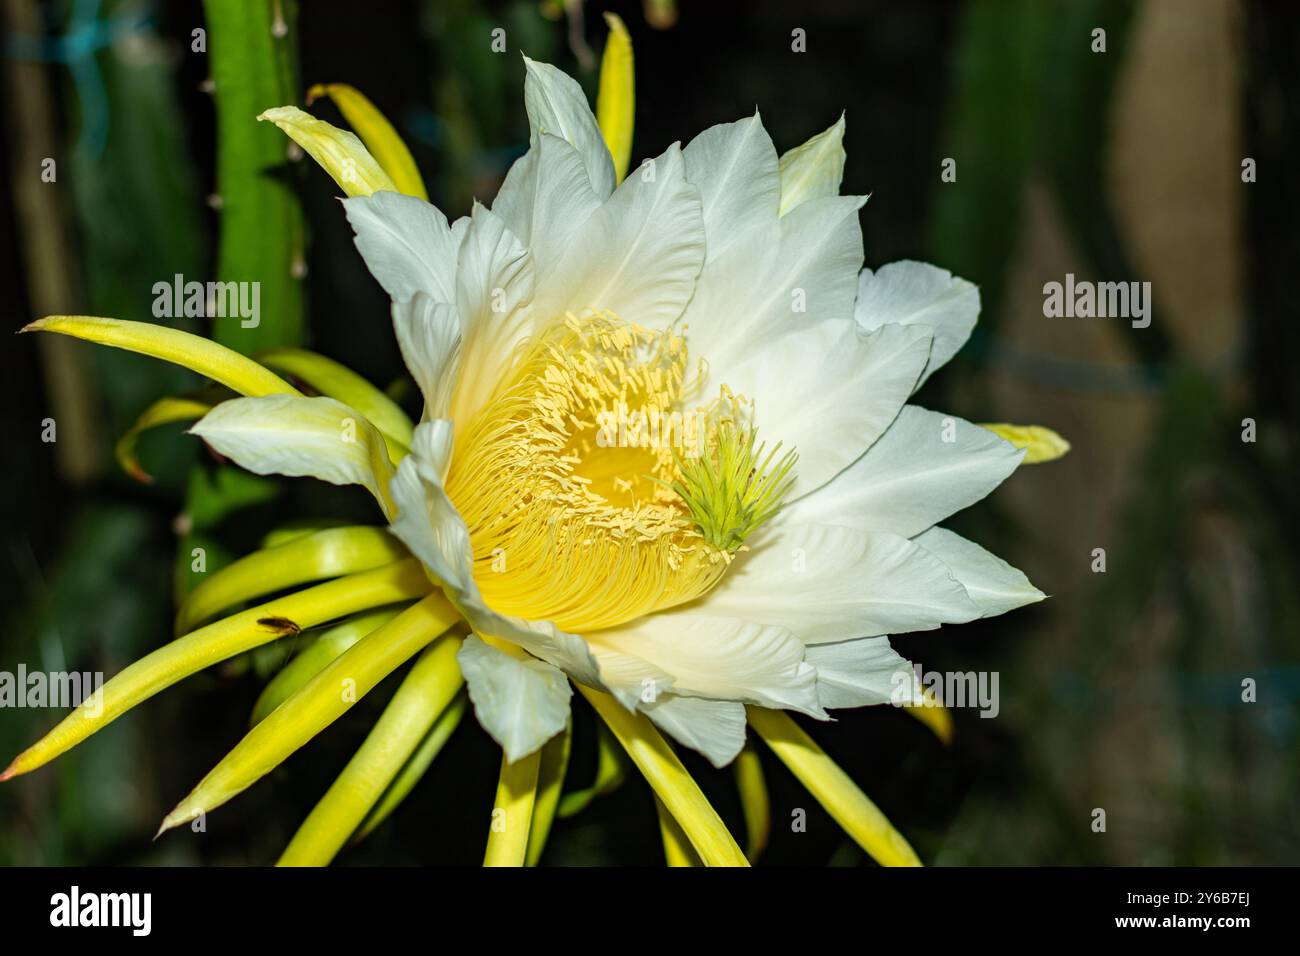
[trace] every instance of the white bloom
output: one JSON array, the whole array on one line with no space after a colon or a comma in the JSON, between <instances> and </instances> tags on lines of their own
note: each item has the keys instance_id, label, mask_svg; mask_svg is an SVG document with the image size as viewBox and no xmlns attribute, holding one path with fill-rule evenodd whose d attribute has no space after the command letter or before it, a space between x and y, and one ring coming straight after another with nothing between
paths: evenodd
<instances>
[{"instance_id":1,"label":"white bloom","mask_svg":"<svg viewBox=\"0 0 1300 956\"><path fill-rule=\"evenodd\" d=\"M319 429L286 433L283 405L326 400L281 396L232 400L196 432L246 467L376 486L397 534L473 627L459 658L479 719L513 760L536 749L565 726L573 680L606 690L721 766L744 744L745 702L827 718L826 710L889 701L895 674L910 668L885 637L998 614L1043 597L1018 570L936 524L986 495L1017 467L1024 452L983 428L906 403L916 388L957 352L971 333L980 306L976 287L933 266L908 261L864 271L858 197L840 196L843 121L779 160L758 116L710 128L682 149L675 144L616 186L611 158L578 84L553 67L527 61L526 97L532 148L513 166L493 204L451 224L428 202L385 190L344 200L362 257L391 297L397 341L425 400L424 418L389 484L386 459L369 472L383 439L364 430L345 466L321 445ZM622 413L646 413L650 447L611 446L607 425ZM669 420L702 425L702 456L658 443Z\"/></svg>"}]
</instances>

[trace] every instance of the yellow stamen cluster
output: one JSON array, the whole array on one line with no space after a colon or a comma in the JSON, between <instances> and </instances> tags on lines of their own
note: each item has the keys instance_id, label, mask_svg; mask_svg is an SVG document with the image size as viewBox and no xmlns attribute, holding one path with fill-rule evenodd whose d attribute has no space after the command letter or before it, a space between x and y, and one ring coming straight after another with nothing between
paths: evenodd
<instances>
[{"instance_id":1,"label":"yellow stamen cluster","mask_svg":"<svg viewBox=\"0 0 1300 956\"><path fill-rule=\"evenodd\" d=\"M729 411L738 403L728 396L706 407L687 410L695 376L688 375L687 347L681 335L644 329L607 313L578 319L570 315L519 347L506 380L457 440L446 489L470 528L476 579L486 601L499 612L555 621L562 628L580 633L613 626L700 597L717 583L746 534L776 511L793 460L787 456L770 475L755 449L752 428L741 429Z\"/></svg>"}]
</instances>

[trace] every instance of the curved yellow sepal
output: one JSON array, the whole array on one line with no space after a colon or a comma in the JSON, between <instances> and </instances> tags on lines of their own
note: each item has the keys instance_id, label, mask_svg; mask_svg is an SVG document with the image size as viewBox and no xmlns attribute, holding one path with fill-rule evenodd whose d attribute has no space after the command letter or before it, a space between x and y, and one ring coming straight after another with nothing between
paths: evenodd
<instances>
[{"instance_id":1,"label":"curved yellow sepal","mask_svg":"<svg viewBox=\"0 0 1300 956\"><path fill-rule=\"evenodd\" d=\"M620 787L624 780L626 759L609 730L602 724L597 726L597 767L594 781L591 786L564 794L558 806L558 816L563 819L579 814L596 798L611 793Z\"/></svg>"},{"instance_id":2,"label":"curved yellow sepal","mask_svg":"<svg viewBox=\"0 0 1300 956\"><path fill-rule=\"evenodd\" d=\"M747 706L750 725L853 840L882 866L921 866L920 861L906 840L875 805L834 761L783 711Z\"/></svg>"},{"instance_id":3,"label":"curved yellow sepal","mask_svg":"<svg viewBox=\"0 0 1300 956\"><path fill-rule=\"evenodd\" d=\"M258 353L257 360L272 370L295 377L320 394L340 401L359 412L371 422L384 437L391 457L396 461L408 454L414 427L409 417L395 402L363 377L342 364L317 353L298 348L277 348Z\"/></svg>"},{"instance_id":4,"label":"curved yellow sepal","mask_svg":"<svg viewBox=\"0 0 1300 956\"><path fill-rule=\"evenodd\" d=\"M409 559L374 570L342 578L279 598L200 628L158 649L119 672L69 714L43 738L18 756L0 776L0 781L35 770L97 732L137 704L190 675L243 652L338 617L429 593L430 584L417 560Z\"/></svg>"},{"instance_id":5,"label":"curved yellow sepal","mask_svg":"<svg viewBox=\"0 0 1300 956\"><path fill-rule=\"evenodd\" d=\"M147 323L99 317L58 315L47 317L28 324L20 332L43 331L54 332L158 358L189 369L228 387L242 395L254 397L278 394L299 395L299 391L262 365L209 339L176 329Z\"/></svg>"},{"instance_id":6,"label":"curved yellow sepal","mask_svg":"<svg viewBox=\"0 0 1300 956\"><path fill-rule=\"evenodd\" d=\"M752 742L747 742L732 765L742 807L747 836L746 854L752 865L767 845L771 820L770 801L758 752Z\"/></svg>"},{"instance_id":7,"label":"curved yellow sepal","mask_svg":"<svg viewBox=\"0 0 1300 956\"><path fill-rule=\"evenodd\" d=\"M136 453L136 445L140 434L149 429L171 423L196 421L212 409L213 403L183 396L170 396L159 400L148 407L115 445L114 454L119 466L136 481L147 484L153 483L153 478L143 468Z\"/></svg>"},{"instance_id":8,"label":"curved yellow sepal","mask_svg":"<svg viewBox=\"0 0 1300 956\"><path fill-rule=\"evenodd\" d=\"M543 853L558 807L569 761L572 739L572 720L566 724L566 729L546 743L541 750L541 762L526 855L526 865L531 867L537 866Z\"/></svg>"},{"instance_id":9,"label":"curved yellow sepal","mask_svg":"<svg viewBox=\"0 0 1300 956\"><path fill-rule=\"evenodd\" d=\"M468 705L468 695L462 691L440 715L415 752L405 763L353 836L353 842L359 842L381 824L403 801L423 776L462 720Z\"/></svg>"},{"instance_id":10,"label":"curved yellow sepal","mask_svg":"<svg viewBox=\"0 0 1300 956\"><path fill-rule=\"evenodd\" d=\"M1017 425L1002 423L982 423L981 427L986 428L1017 447L1028 449L1021 464L1033 464L1046 462L1062 457L1070 450L1070 443L1050 428L1036 425Z\"/></svg>"},{"instance_id":11,"label":"curved yellow sepal","mask_svg":"<svg viewBox=\"0 0 1300 956\"><path fill-rule=\"evenodd\" d=\"M219 807L257 781L354 705L381 681L435 639L459 643L454 635L444 634L460 617L439 591L424 598L358 642L331 663L253 728L164 819L159 834ZM338 586L338 580L322 587Z\"/></svg>"},{"instance_id":12,"label":"curved yellow sepal","mask_svg":"<svg viewBox=\"0 0 1300 956\"><path fill-rule=\"evenodd\" d=\"M175 629L178 634L186 633L227 608L268 594L315 581L371 570L400 560L408 555L402 544L383 527L353 526L322 530L275 547L251 553L207 576L185 599L178 611Z\"/></svg>"},{"instance_id":13,"label":"curved yellow sepal","mask_svg":"<svg viewBox=\"0 0 1300 956\"><path fill-rule=\"evenodd\" d=\"M330 862L365 819L443 711L452 703L464 682L455 658L461 641L451 635L427 648L406 676L359 749L295 833L276 866L324 866Z\"/></svg>"},{"instance_id":14,"label":"curved yellow sepal","mask_svg":"<svg viewBox=\"0 0 1300 956\"><path fill-rule=\"evenodd\" d=\"M500 774L492 812L484 867L521 867L525 865L541 764L542 748L511 763L503 753Z\"/></svg>"},{"instance_id":15,"label":"curved yellow sepal","mask_svg":"<svg viewBox=\"0 0 1300 956\"><path fill-rule=\"evenodd\" d=\"M615 14L606 12L604 16L610 30L601 62L596 114L599 127L612 157L617 182L622 183L630 164L635 115L635 96L634 59L631 38L621 19Z\"/></svg>"},{"instance_id":16,"label":"curved yellow sepal","mask_svg":"<svg viewBox=\"0 0 1300 956\"><path fill-rule=\"evenodd\" d=\"M319 96L328 96L335 104L383 170L387 173L399 192L428 201L428 195L414 158L394 127L364 94L348 84L316 84L308 90L306 104L310 106Z\"/></svg>"},{"instance_id":17,"label":"curved yellow sepal","mask_svg":"<svg viewBox=\"0 0 1300 956\"><path fill-rule=\"evenodd\" d=\"M670 868L698 867L702 864L681 827L668 811L657 794L654 799L664 851L665 863Z\"/></svg>"},{"instance_id":18,"label":"curved yellow sepal","mask_svg":"<svg viewBox=\"0 0 1300 956\"><path fill-rule=\"evenodd\" d=\"M578 684L577 688L589 701L682 829L695 851L706 866L749 866L748 861L724 823L672 749L645 715L628 711L609 694Z\"/></svg>"},{"instance_id":19,"label":"curved yellow sepal","mask_svg":"<svg viewBox=\"0 0 1300 956\"><path fill-rule=\"evenodd\" d=\"M951 714L930 690L922 689L926 702L905 707L906 712L930 729L945 746L951 744L954 728Z\"/></svg>"},{"instance_id":20,"label":"curved yellow sepal","mask_svg":"<svg viewBox=\"0 0 1300 956\"><path fill-rule=\"evenodd\" d=\"M399 191L396 185L355 134L338 128L293 106L284 106L267 110L256 118L272 122L314 158L349 197L370 195L378 191Z\"/></svg>"},{"instance_id":21,"label":"curved yellow sepal","mask_svg":"<svg viewBox=\"0 0 1300 956\"><path fill-rule=\"evenodd\" d=\"M352 616L330 625L314 633L307 644L299 650L293 656L266 685L254 705L249 721L250 726L257 724L325 667L361 639L395 617L405 606L391 605L377 610Z\"/></svg>"}]
</instances>

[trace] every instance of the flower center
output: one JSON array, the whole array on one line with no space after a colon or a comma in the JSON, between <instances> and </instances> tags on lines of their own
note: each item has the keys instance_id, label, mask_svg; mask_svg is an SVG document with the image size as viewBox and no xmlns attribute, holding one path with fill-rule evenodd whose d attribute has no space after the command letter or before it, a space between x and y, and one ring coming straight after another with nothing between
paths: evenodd
<instances>
[{"instance_id":1,"label":"flower center","mask_svg":"<svg viewBox=\"0 0 1300 956\"><path fill-rule=\"evenodd\" d=\"M756 443L749 407L723 387L721 397L705 405L691 404L699 377L689 374L686 341L677 333L646 330L607 313L579 319L570 315L520 347L506 380L466 430L458 434L446 490L469 526L478 586L488 603L499 612L552 621L566 630L581 632L610 627L702 596L720 580L747 535L775 513L791 479L793 452L778 460Z\"/></svg>"}]
</instances>

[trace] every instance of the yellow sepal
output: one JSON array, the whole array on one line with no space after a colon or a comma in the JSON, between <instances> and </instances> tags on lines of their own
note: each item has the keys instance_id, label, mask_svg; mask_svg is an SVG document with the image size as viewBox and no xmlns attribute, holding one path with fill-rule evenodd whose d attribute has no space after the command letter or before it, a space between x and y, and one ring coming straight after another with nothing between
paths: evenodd
<instances>
[{"instance_id":1,"label":"yellow sepal","mask_svg":"<svg viewBox=\"0 0 1300 956\"><path fill-rule=\"evenodd\" d=\"M582 685L576 685L610 729L681 828L706 866L748 866L748 861L723 822L672 749L645 715L628 711L610 695Z\"/></svg>"},{"instance_id":2,"label":"yellow sepal","mask_svg":"<svg viewBox=\"0 0 1300 956\"><path fill-rule=\"evenodd\" d=\"M322 530L275 547L250 553L205 578L185 599L177 613L175 631L179 634L187 633L227 608L275 592L323 579L358 573L393 563L408 556L406 550L384 527L353 526Z\"/></svg>"},{"instance_id":3,"label":"yellow sepal","mask_svg":"<svg viewBox=\"0 0 1300 956\"><path fill-rule=\"evenodd\" d=\"M299 395L298 390L266 368L235 351L203 337L179 330L153 324L100 317L57 315L43 318L25 326L21 332L42 331L54 332L158 358L187 368L228 387L242 395L254 397L278 394Z\"/></svg>"},{"instance_id":4,"label":"yellow sepal","mask_svg":"<svg viewBox=\"0 0 1300 956\"><path fill-rule=\"evenodd\" d=\"M419 563L412 558L380 568L343 578L277 598L262 605L219 620L166 644L119 672L69 714L43 738L18 756L0 776L2 780L35 770L108 725L111 721L156 693L205 668L259 646L345 615L426 594L431 586Z\"/></svg>"},{"instance_id":5,"label":"yellow sepal","mask_svg":"<svg viewBox=\"0 0 1300 956\"><path fill-rule=\"evenodd\" d=\"M450 634L426 649L407 675L358 750L297 831L276 866L327 866L365 819L443 711L452 703L464 682L455 658L461 641Z\"/></svg>"},{"instance_id":6,"label":"yellow sepal","mask_svg":"<svg viewBox=\"0 0 1300 956\"><path fill-rule=\"evenodd\" d=\"M925 703L906 706L905 710L934 733L943 744L950 745L953 735L953 721L950 713L930 690L924 688L922 692L926 699Z\"/></svg>"},{"instance_id":7,"label":"yellow sepal","mask_svg":"<svg viewBox=\"0 0 1300 956\"><path fill-rule=\"evenodd\" d=\"M136 444L141 433L152 428L171 423L196 421L212 409L212 403L184 396L169 396L155 402L146 409L115 445L114 453L119 466L136 481L147 484L152 483L154 479L143 468L136 453Z\"/></svg>"},{"instance_id":8,"label":"yellow sepal","mask_svg":"<svg viewBox=\"0 0 1300 956\"><path fill-rule=\"evenodd\" d=\"M307 91L307 102L309 106L321 95L330 97L372 155L400 192L428 201L428 195L414 158L394 127L366 96L352 86L345 84L316 84Z\"/></svg>"},{"instance_id":9,"label":"yellow sepal","mask_svg":"<svg viewBox=\"0 0 1300 956\"><path fill-rule=\"evenodd\" d=\"M414 604L349 648L255 726L243 738L164 819L159 834L216 809L264 776L354 705L388 675L436 639L458 647L459 639L446 631L461 618L439 591ZM346 578L323 587L347 582Z\"/></svg>"},{"instance_id":10,"label":"yellow sepal","mask_svg":"<svg viewBox=\"0 0 1300 956\"><path fill-rule=\"evenodd\" d=\"M834 761L783 711L750 706L747 710L750 724L782 761L854 841L882 866L920 866L920 861L906 840L875 805Z\"/></svg>"},{"instance_id":11,"label":"yellow sepal","mask_svg":"<svg viewBox=\"0 0 1300 956\"><path fill-rule=\"evenodd\" d=\"M363 377L342 364L317 353L298 348L277 348L258 353L257 360L274 371L293 376L320 394L340 401L358 411L374 425L384 437L391 459L398 461L408 453L413 434L413 425L406 413L391 399Z\"/></svg>"},{"instance_id":12,"label":"yellow sepal","mask_svg":"<svg viewBox=\"0 0 1300 956\"><path fill-rule=\"evenodd\" d=\"M604 16L610 30L601 63L596 113L598 124L612 158L617 182L622 183L630 164L635 115L635 94L634 59L630 35L622 21L616 14L606 12Z\"/></svg>"},{"instance_id":13,"label":"yellow sepal","mask_svg":"<svg viewBox=\"0 0 1300 956\"><path fill-rule=\"evenodd\" d=\"M521 867L525 865L542 756L542 747L512 763L503 753L498 786L493 808L484 865L491 867Z\"/></svg>"},{"instance_id":14,"label":"yellow sepal","mask_svg":"<svg viewBox=\"0 0 1300 956\"><path fill-rule=\"evenodd\" d=\"M349 197L368 196L378 191L400 192L396 185L355 134L338 128L293 106L284 106L267 110L256 118L272 122L316 160Z\"/></svg>"},{"instance_id":15,"label":"yellow sepal","mask_svg":"<svg viewBox=\"0 0 1300 956\"><path fill-rule=\"evenodd\" d=\"M1036 425L1017 425L1002 423L986 423L980 425L1017 447L1028 449L1021 464L1037 464L1060 458L1070 450L1070 443L1050 428Z\"/></svg>"}]
</instances>

